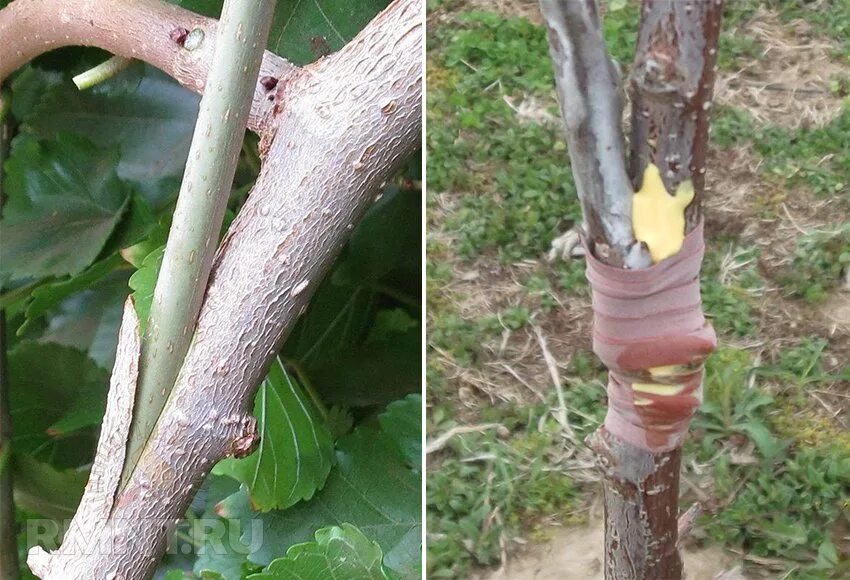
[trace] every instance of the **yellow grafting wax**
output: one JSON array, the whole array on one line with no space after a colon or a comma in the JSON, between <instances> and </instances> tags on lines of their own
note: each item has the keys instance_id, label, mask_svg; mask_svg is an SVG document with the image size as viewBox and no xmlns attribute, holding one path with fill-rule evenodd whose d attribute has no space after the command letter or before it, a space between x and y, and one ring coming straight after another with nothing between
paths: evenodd
<instances>
[{"instance_id":1,"label":"yellow grafting wax","mask_svg":"<svg viewBox=\"0 0 850 580\"><path fill-rule=\"evenodd\" d=\"M685 225L684 210L694 198L693 184L689 178L678 186L675 197L668 194L661 179L658 167L650 163L645 169L641 189L633 196L632 221L636 239L647 244L652 258L655 263L675 254L681 249L685 235Z\"/></svg>"},{"instance_id":2,"label":"yellow grafting wax","mask_svg":"<svg viewBox=\"0 0 850 580\"><path fill-rule=\"evenodd\" d=\"M663 365L665 366L651 367L648 370L653 379L659 379L682 374L687 371L685 365Z\"/></svg>"},{"instance_id":3,"label":"yellow grafting wax","mask_svg":"<svg viewBox=\"0 0 850 580\"><path fill-rule=\"evenodd\" d=\"M676 395L683 391L686 385L667 385L651 383L632 383L633 391L661 396L671 396Z\"/></svg>"}]
</instances>

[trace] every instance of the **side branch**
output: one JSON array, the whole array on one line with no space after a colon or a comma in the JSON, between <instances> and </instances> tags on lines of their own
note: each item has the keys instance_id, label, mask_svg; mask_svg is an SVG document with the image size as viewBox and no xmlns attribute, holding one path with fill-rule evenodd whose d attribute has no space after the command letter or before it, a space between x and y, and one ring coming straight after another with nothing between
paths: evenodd
<instances>
[{"instance_id":1,"label":"side branch","mask_svg":"<svg viewBox=\"0 0 850 580\"><path fill-rule=\"evenodd\" d=\"M142 60L162 70L185 87L197 93L203 92L215 50L217 21L159 0L16 0L0 11L0 81L34 58L48 51L67 46L89 46L101 48L120 56ZM267 87L258 81L255 87L248 127L258 133L262 132L274 106ZM269 51L265 51L260 70L260 78L269 76L284 81L297 75L299 68Z\"/></svg>"},{"instance_id":2,"label":"side branch","mask_svg":"<svg viewBox=\"0 0 850 580\"><path fill-rule=\"evenodd\" d=\"M566 123L570 159L592 251L602 260L612 265L641 268L650 264L649 256L634 239L631 222L632 186L626 172L624 142L621 125L621 118L623 106L619 75L605 48L596 0L540 0L541 8L548 32L550 51L554 66L556 86L563 117Z\"/></svg>"}]
</instances>

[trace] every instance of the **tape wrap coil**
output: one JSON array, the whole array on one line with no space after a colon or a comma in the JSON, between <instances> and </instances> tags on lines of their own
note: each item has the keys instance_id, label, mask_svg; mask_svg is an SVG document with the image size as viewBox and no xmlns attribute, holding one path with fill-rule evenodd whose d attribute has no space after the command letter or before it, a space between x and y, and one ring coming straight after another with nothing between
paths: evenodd
<instances>
[{"instance_id":1,"label":"tape wrap coil","mask_svg":"<svg viewBox=\"0 0 850 580\"><path fill-rule=\"evenodd\" d=\"M703 363L716 346L716 334L702 313L699 276L704 253L703 226L701 222L685 239L682 248L677 254L646 269L630 270L613 267L599 262L588 249L586 274L592 290L593 326L593 351L609 370L608 405L605 426L608 431L631 444L655 452L669 451L681 445L693 415L702 401ZM651 375L649 368L672 366L682 366L671 373ZM633 388L636 383L650 384L650 388L639 386L637 391ZM666 385L660 389L651 388L652 384ZM650 391L670 391L661 394Z\"/></svg>"}]
</instances>

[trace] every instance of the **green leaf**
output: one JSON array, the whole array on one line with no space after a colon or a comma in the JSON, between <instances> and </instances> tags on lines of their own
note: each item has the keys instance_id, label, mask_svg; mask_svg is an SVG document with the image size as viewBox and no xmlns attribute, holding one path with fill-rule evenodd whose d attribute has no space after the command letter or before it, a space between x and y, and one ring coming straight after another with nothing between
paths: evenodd
<instances>
[{"instance_id":1,"label":"green leaf","mask_svg":"<svg viewBox=\"0 0 850 580\"><path fill-rule=\"evenodd\" d=\"M26 128L41 138L51 138L62 132L69 132L86 137L101 147L120 150L121 156L118 173L124 179L142 182L181 174L187 157L198 109L198 97L152 67L147 67L141 80L130 91L120 75L98 86L96 91L80 91L71 83L67 81L51 89L43 98L41 103L27 119ZM157 205L155 200L147 200L153 205Z\"/></svg>"},{"instance_id":2,"label":"green leaf","mask_svg":"<svg viewBox=\"0 0 850 580\"><path fill-rule=\"evenodd\" d=\"M164 245L149 253L144 259L141 266L129 279L129 285L132 290L136 310L140 323L140 331L144 333L150 311L157 279L164 255L165 247Z\"/></svg>"},{"instance_id":3,"label":"green leaf","mask_svg":"<svg viewBox=\"0 0 850 580\"><path fill-rule=\"evenodd\" d=\"M48 431L53 424L61 419L72 409L104 409L107 380L107 371L98 367L80 351L54 344L23 341L9 352L10 411L12 420L12 444L16 452L30 452L36 454L47 450L47 445L51 440Z\"/></svg>"},{"instance_id":4,"label":"green leaf","mask_svg":"<svg viewBox=\"0 0 850 580\"><path fill-rule=\"evenodd\" d=\"M315 535L315 541L292 546L287 552L286 557L275 560L262 573L249 576L247 580L386 580L388 577L382 566L382 552L380 546L370 540L354 526L346 523L339 527L331 527L318 530Z\"/></svg>"},{"instance_id":5,"label":"green leaf","mask_svg":"<svg viewBox=\"0 0 850 580\"><path fill-rule=\"evenodd\" d=\"M363 406L384 404L421 389L421 328L418 322L403 331L391 326L373 326L371 330L378 339L365 341L351 346L333 357L302 365L312 383L328 403L349 406Z\"/></svg>"},{"instance_id":6,"label":"green leaf","mask_svg":"<svg viewBox=\"0 0 850 580\"><path fill-rule=\"evenodd\" d=\"M422 447L421 437L422 399L420 394L412 394L401 400L391 403L383 413L378 417L382 430L394 439L408 462L412 466L421 467Z\"/></svg>"},{"instance_id":7,"label":"green leaf","mask_svg":"<svg viewBox=\"0 0 850 580\"><path fill-rule=\"evenodd\" d=\"M389 4L388 0L361 0L354 2L347 0L299 0L294 2L285 2L278 5L269 38L268 49L298 64L306 64L315 61L320 57L339 49L358 33L374 16Z\"/></svg>"},{"instance_id":8,"label":"green leaf","mask_svg":"<svg viewBox=\"0 0 850 580\"><path fill-rule=\"evenodd\" d=\"M70 296L92 286L110 273L122 263L121 257L115 254L95 263L79 274L54 282L44 284L35 289L32 294L32 300L26 308L26 322L18 329L18 335L22 335L30 323L56 307Z\"/></svg>"},{"instance_id":9,"label":"green leaf","mask_svg":"<svg viewBox=\"0 0 850 580\"><path fill-rule=\"evenodd\" d=\"M239 532L231 521L219 519L214 507L218 502L238 491L240 483L226 476L210 475L196 497L195 501L201 500L207 502L201 516L203 522L218 520L225 528L226 533L222 536L216 533L210 534L199 534L203 544L198 551L193 567L196 576L203 578L210 577L215 574L224 579L233 580L245 577L243 571L249 569L256 571L257 567L248 563L247 558L249 547L241 545L238 539ZM203 533L207 530L194 529Z\"/></svg>"},{"instance_id":10,"label":"green leaf","mask_svg":"<svg viewBox=\"0 0 850 580\"><path fill-rule=\"evenodd\" d=\"M284 346L282 354L286 360L297 362L299 370L328 403L349 407L386 404L409 393L419 391L421 386L421 328L417 317L411 316L408 310L418 310L418 289L420 285L418 225L420 217L420 201L406 192L388 187L383 197L369 212L330 274L319 287L306 313L300 320ZM388 250L386 239L394 240Z\"/></svg>"},{"instance_id":11,"label":"green leaf","mask_svg":"<svg viewBox=\"0 0 850 580\"><path fill-rule=\"evenodd\" d=\"M41 338L41 342L50 342L72 347L87 352L90 358L102 368L111 370L114 363L118 332L123 311L123 305L127 297L129 272L122 269L111 273L88 289L70 296L51 311L48 327Z\"/></svg>"},{"instance_id":12,"label":"green leaf","mask_svg":"<svg viewBox=\"0 0 850 580\"><path fill-rule=\"evenodd\" d=\"M415 279L417 288L411 289L415 293L420 282L421 240L420 230L421 214L421 192L389 186L384 191L379 201L366 215L343 252L333 276L336 283L359 284L373 284L392 274L394 270L402 270L400 278Z\"/></svg>"},{"instance_id":13,"label":"green leaf","mask_svg":"<svg viewBox=\"0 0 850 580\"><path fill-rule=\"evenodd\" d=\"M253 454L242 459L226 459L215 466L214 473L233 477L247 486L253 505L260 511L286 508L300 501L311 498L324 484L334 460L333 443L329 428L315 410L300 386L287 373L280 360L276 359L256 396L254 410L261 436L259 447Z\"/></svg>"},{"instance_id":14,"label":"green leaf","mask_svg":"<svg viewBox=\"0 0 850 580\"><path fill-rule=\"evenodd\" d=\"M372 427L361 426L337 442L337 466L332 470L324 488L309 501L298 504L286 510L279 510L258 514L254 513L244 491L233 495L219 505L218 512L224 517L242 519L245 545L251 545L249 519L262 520L264 531L262 545L248 557L254 563L266 565L293 545L310 540L315 532L324 527L352 523L380 545L385 555L384 565L407 577L418 577L421 554L421 493L419 473L409 468L394 438Z\"/></svg>"},{"instance_id":15,"label":"green leaf","mask_svg":"<svg viewBox=\"0 0 850 580\"><path fill-rule=\"evenodd\" d=\"M18 139L6 166L6 185L9 197L0 226L3 232L3 242L0 251L1 271L11 275L12 279L79 273L96 259L126 209L130 194L129 188L117 177L116 170L118 158L116 151L100 149L84 139L69 135L60 135L56 140L39 142L32 138Z\"/></svg>"},{"instance_id":16,"label":"green leaf","mask_svg":"<svg viewBox=\"0 0 850 580\"><path fill-rule=\"evenodd\" d=\"M17 507L48 518L63 519L73 516L78 506L89 475L88 470L71 469L59 470L28 455L17 453L13 457L14 500Z\"/></svg>"},{"instance_id":17,"label":"green leaf","mask_svg":"<svg viewBox=\"0 0 850 580\"><path fill-rule=\"evenodd\" d=\"M39 103L43 95L51 88L62 82L62 75L56 72L42 70L29 64L17 74L11 84L12 97L11 102L11 110L14 117L19 121L25 119Z\"/></svg>"}]
</instances>

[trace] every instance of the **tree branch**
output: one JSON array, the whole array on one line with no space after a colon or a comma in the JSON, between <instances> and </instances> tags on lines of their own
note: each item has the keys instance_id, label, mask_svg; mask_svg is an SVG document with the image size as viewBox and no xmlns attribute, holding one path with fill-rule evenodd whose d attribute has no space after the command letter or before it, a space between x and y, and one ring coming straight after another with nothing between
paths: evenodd
<instances>
[{"instance_id":1,"label":"tree branch","mask_svg":"<svg viewBox=\"0 0 850 580\"><path fill-rule=\"evenodd\" d=\"M631 219L632 187L626 171L624 141L621 124L623 106L619 75L607 52L602 34L596 0L539 0L548 31L550 52L554 65L556 86L562 113L567 127L567 138L572 169L592 250L598 258L612 265L639 268L647 266L652 262L646 252L634 239Z\"/></svg>"},{"instance_id":2,"label":"tree branch","mask_svg":"<svg viewBox=\"0 0 850 580\"><path fill-rule=\"evenodd\" d=\"M420 144L422 108L421 92L423 37L420 0L396 0L341 51L311 66L291 79L285 89L278 84L275 94L277 102L263 141L264 164L256 184L216 255L194 338L170 398L125 488L117 494L108 520L93 533L86 546L111 546L114 551L83 550L69 567L43 576L65 580L120 577L131 580L149 577L167 545L169 531L185 511L195 491L213 465L224 456L247 454L258 436L251 412L254 393L271 361L359 220L376 199L376 192ZM29 562L44 564L44 552L33 548Z\"/></svg>"},{"instance_id":3,"label":"tree branch","mask_svg":"<svg viewBox=\"0 0 850 580\"><path fill-rule=\"evenodd\" d=\"M630 75L629 88L632 105L632 116L630 158L630 173L634 187L638 188L646 166L652 162L659 168L666 190L672 192L686 179L692 179L695 195L686 213L687 231L693 230L700 221L705 179L705 160L708 144L708 134L723 0L713 0L701 2L674 2L655 0L644 0L636 56Z\"/></svg>"},{"instance_id":4,"label":"tree branch","mask_svg":"<svg viewBox=\"0 0 850 580\"><path fill-rule=\"evenodd\" d=\"M217 32L216 49L207 83L216 90L208 91L202 96L192 142L144 335L138 395L122 479L126 482L165 404L191 341L212 264L215 248L230 194L243 140L254 87L274 12L275 0L226 0Z\"/></svg>"},{"instance_id":5,"label":"tree branch","mask_svg":"<svg viewBox=\"0 0 850 580\"><path fill-rule=\"evenodd\" d=\"M215 51L217 21L158 0L16 0L0 11L0 81L40 54L66 46L94 46L127 58L142 60L164 71L186 88L199 93L203 91ZM248 127L260 134L275 105L269 98L269 91L259 80L255 86ZM286 79L298 73L299 68L266 50L260 70L260 78L268 77Z\"/></svg>"}]
</instances>

